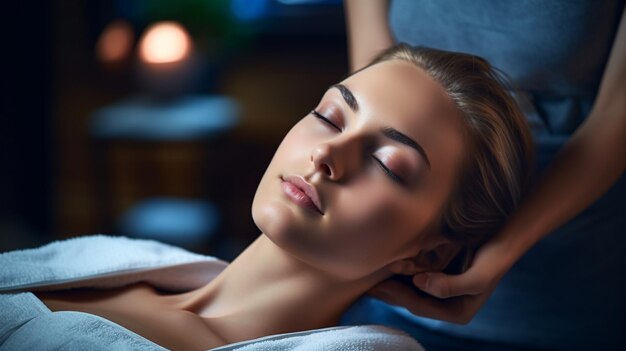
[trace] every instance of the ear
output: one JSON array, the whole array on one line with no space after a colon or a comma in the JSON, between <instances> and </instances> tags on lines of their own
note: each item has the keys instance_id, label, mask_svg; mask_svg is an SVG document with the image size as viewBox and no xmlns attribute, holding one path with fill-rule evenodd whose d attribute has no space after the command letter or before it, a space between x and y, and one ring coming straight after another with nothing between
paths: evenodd
<instances>
[{"instance_id":1,"label":"ear","mask_svg":"<svg viewBox=\"0 0 626 351\"><path fill-rule=\"evenodd\" d=\"M422 250L416 257L416 266L423 271L430 271L437 272L442 271L449 265L452 260L461 250L461 245L454 243L449 240L444 238L444 240L436 245L432 248Z\"/></svg>"},{"instance_id":2,"label":"ear","mask_svg":"<svg viewBox=\"0 0 626 351\"><path fill-rule=\"evenodd\" d=\"M424 240L418 254L415 257L399 259L389 264L388 268L393 274L409 275L413 275L421 272L432 271L436 272L441 271L446 268L453 258L460 252L461 248L459 244L454 243L440 234L429 237Z\"/></svg>"}]
</instances>

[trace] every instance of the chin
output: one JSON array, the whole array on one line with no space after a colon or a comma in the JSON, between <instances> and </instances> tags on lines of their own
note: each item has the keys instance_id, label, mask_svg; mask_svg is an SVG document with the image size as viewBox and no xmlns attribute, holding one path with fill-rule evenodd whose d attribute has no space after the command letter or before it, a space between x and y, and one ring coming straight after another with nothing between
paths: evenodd
<instances>
[{"instance_id":1,"label":"chin","mask_svg":"<svg viewBox=\"0 0 626 351\"><path fill-rule=\"evenodd\" d=\"M303 249L304 239L305 235L301 231L297 222L297 216L292 208L286 203L277 199L273 199L269 200L255 197L252 208L252 214L253 220L258 229L271 241L277 246L286 251L294 254Z\"/></svg>"},{"instance_id":2,"label":"chin","mask_svg":"<svg viewBox=\"0 0 626 351\"><path fill-rule=\"evenodd\" d=\"M270 167L268 167L259 184L255 193L252 204L252 217L254 222L258 229L273 240L273 236L280 235L288 230L288 223L293 216L292 210L281 198L279 183L279 177L274 175L270 171Z\"/></svg>"},{"instance_id":3,"label":"chin","mask_svg":"<svg viewBox=\"0 0 626 351\"><path fill-rule=\"evenodd\" d=\"M292 210L283 202L278 199L268 199L268 196L263 196L262 192L257 192L253 201L252 208L252 217L254 222L258 229L274 241L277 237L285 236L288 231L290 226L289 224L290 220L293 216Z\"/></svg>"}]
</instances>

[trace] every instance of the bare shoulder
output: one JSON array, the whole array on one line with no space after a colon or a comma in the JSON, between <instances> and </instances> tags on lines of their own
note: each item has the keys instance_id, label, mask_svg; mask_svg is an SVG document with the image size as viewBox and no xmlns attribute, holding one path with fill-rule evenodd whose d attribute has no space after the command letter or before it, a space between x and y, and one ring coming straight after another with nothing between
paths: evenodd
<instances>
[{"instance_id":1,"label":"bare shoulder","mask_svg":"<svg viewBox=\"0 0 626 351\"><path fill-rule=\"evenodd\" d=\"M140 283L120 288L107 290L89 289L76 289L54 292L37 292L36 296L52 311L78 311L100 316L125 328L155 343L172 350L182 350L207 349L222 346L226 343L202 318L193 312L177 309L169 303L151 285Z\"/></svg>"}]
</instances>

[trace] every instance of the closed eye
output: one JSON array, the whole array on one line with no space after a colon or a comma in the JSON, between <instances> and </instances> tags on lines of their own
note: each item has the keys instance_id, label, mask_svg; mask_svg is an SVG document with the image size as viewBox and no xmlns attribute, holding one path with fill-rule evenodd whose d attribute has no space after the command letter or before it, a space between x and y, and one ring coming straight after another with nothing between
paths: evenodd
<instances>
[{"instance_id":1,"label":"closed eye","mask_svg":"<svg viewBox=\"0 0 626 351\"><path fill-rule=\"evenodd\" d=\"M390 170L380 159L375 156L371 157L379 164L382 169L386 174L388 176L395 182L399 183L399 184L403 185L405 184L403 179Z\"/></svg>"},{"instance_id":2,"label":"closed eye","mask_svg":"<svg viewBox=\"0 0 626 351\"><path fill-rule=\"evenodd\" d=\"M331 126L340 132L343 130L339 127L329 119L318 112L314 110L311 113L317 118L323 121L327 124Z\"/></svg>"}]
</instances>

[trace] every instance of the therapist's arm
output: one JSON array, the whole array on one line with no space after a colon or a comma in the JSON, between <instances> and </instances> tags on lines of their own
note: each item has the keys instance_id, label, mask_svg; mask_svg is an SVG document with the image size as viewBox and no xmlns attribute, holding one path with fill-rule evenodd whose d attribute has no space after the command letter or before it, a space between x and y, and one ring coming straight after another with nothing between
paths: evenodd
<instances>
[{"instance_id":1,"label":"therapist's arm","mask_svg":"<svg viewBox=\"0 0 626 351\"><path fill-rule=\"evenodd\" d=\"M388 12L389 0L345 0L344 5L348 39L350 71L353 72L365 66L381 51L393 45L394 41L389 28L387 16Z\"/></svg>"},{"instance_id":2,"label":"therapist's arm","mask_svg":"<svg viewBox=\"0 0 626 351\"><path fill-rule=\"evenodd\" d=\"M404 306L417 315L459 323L468 323L488 298L502 277L526 251L541 239L588 207L612 186L624 172L626 165L626 9L622 17L595 103L588 117L559 152L517 211L508 221L501 232L479 250L471 266L465 273L458 275L448 275L441 273L427 273L415 275L413 281L418 288L440 299L420 296L407 287L392 281L385 282L373 289L370 294L395 304ZM600 238L589 235L590 240L604 240Z\"/></svg>"}]
</instances>

